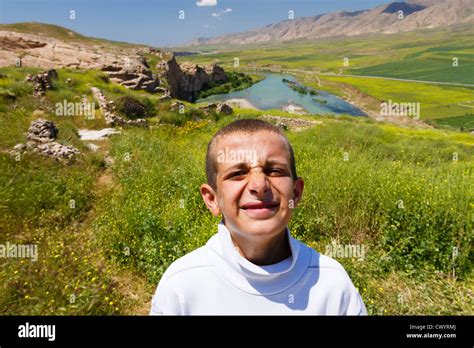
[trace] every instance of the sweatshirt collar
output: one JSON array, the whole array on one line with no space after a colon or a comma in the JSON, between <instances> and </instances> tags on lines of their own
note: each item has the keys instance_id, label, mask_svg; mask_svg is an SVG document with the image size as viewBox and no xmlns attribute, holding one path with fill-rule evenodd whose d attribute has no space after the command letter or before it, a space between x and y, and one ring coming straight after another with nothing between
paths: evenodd
<instances>
[{"instance_id":1,"label":"sweatshirt collar","mask_svg":"<svg viewBox=\"0 0 474 348\"><path fill-rule=\"evenodd\" d=\"M228 280L235 286L246 292L258 295L272 295L283 291L287 289L297 282L305 272L310 261L310 254L307 248L302 247L301 243L292 237L287 227L285 232L288 239L291 251L291 264L285 269L274 272L266 270L262 267L251 262L243 257L236 249L234 245L229 231L225 225L221 222L218 226L218 233L208 243L208 245L217 257L215 264L217 272Z\"/></svg>"}]
</instances>

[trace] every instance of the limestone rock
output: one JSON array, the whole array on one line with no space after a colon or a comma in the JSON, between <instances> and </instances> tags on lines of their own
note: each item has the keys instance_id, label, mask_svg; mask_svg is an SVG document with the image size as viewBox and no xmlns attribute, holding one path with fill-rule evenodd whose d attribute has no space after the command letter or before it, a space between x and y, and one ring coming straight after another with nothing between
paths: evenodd
<instances>
[{"instance_id":1,"label":"limestone rock","mask_svg":"<svg viewBox=\"0 0 474 348\"><path fill-rule=\"evenodd\" d=\"M171 104L170 110L173 111L179 111L180 109L185 107L186 106L182 103L178 101L176 101Z\"/></svg>"},{"instance_id":2,"label":"limestone rock","mask_svg":"<svg viewBox=\"0 0 474 348\"><path fill-rule=\"evenodd\" d=\"M107 73L111 82L120 84L132 90L145 90L151 93L156 93L161 81L153 75L145 59L140 56L133 57L135 58L126 57L121 64L109 64L102 67L102 71Z\"/></svg>"},{"instance_id":3,"label":"limestone rock","mask_svg":"<svg viewBox=\"0 0 474 348\"><path fill-rule=\"evenodd\" d=\"M228 104L224 103L211 103L207 105L199 108L207 115L211 112L214 112L220 115L228 115L232 114L233 110Z\"/></svg>"},{"instance_id":4,"label":"limestone rock","mask_svg":"<svg viewBox=\"0 0 474 348\"><path fill-rule=\"evenodd\" d=\"M292 118L284 117L273 115L264 115L260 117L266 121L269 121L275 124L283 130L287 130L290 129L294 131L299 131L312 126L319 125L323 125L322 121L302 119L303 118Z\"/></svg>"},{"instance_id":5,"label":"limestone rock","mask_svg":"<svg viewBox=\"0 0 474 348\"><path fill-rule=\"evenodd\" d=\"M36 34L26 33L9 30L0 30L0 66L8 66L37 67L45 69L50 69L64 67L83 69L100 69L103 65L114 64L122 58L137 53L130 49L126 49L122 51L111 45L106 47L90 42L83 42L72 40L62 40L42 34Z\"/></svg>"},{"instance_id":6,"label":"limestone rock","mask_svg":"<svg viewBox=\"0 0 474 348\"><path fill-rule=\"evenodd\" d=\"M48 142L55 140L59 131L53 122L46 120L42 119L38 119L38 120L31 122L27 135L27 139L31 141L43 143Z\"/></svg>"},{"instance_id":7,"label":"limestone rock","mask_svg":"<svg viewBox=\"0 0 474 348\"><path fill-rule=\"evenodd\" d=\"M191 101L195 101L198 93L200 91L208 84L214 82L219 83L226 82L228 79L223 69L217 65L213 65L206 67L202 67L192 63L182 63L180 66L176 61L174 56L171 56L168 60L164 60L157 64L157 69L162 71L162 76L165 77L169 85L172 97L183 100Z\"/></svg>"},{"instance_id":8,"label":"limestone rock","mask_svg":"<svg viewBox=\"0 0 474 348\"><path fill-rule=\"evenodd\" d=\"M67 146L54 141L56 138L59 131L53 122L43 119L39 119L31 122L27 135L28 140L26 144L18 144L13 147L9 154L15 157L27 151L38 153L45 156L53 158L61 162L66 162L68 163L75 159L76 155L80 154L79 150L71 146Z\"/></svg>"},{"instance_id":9,"label":"limestone rock","mask_svg":"<svg viewBox=\"0 0 474 348\"><path fill-rule=\"evenodd\" d=\"M206 73L210 76L210 80L211 82L215 82L224 83L228 81L228 77L225 73L224 69L216 64L211 64L213 65L206 66L205 69Z\"/></svg>"},{"instance_id":10,"label":"limestone rock","mask_svg":"<svg viewBox=\"0 0 474 348\"><path fill-rule=\"evenodd\" d=\"M58 75L56 70L52 69L50 70L41 72L35 76L28 75L26 79L27 82L33 82L34 86L34 96L43 96L47 90L53 89L53 84L52 79L58 79Z\"/></svg>"},{"instance_id":11,"label":"limestone rock","mask_svg":"<svg viewBox=\"0 0 474 348\"><path fill-rule=\"evenodd\" d=\"M105 129L97 130L93 130L83 129L79 130L79 136L81 140L88 141L96 141L103 140L114 134L120 134L121 132L116 130L112 128L103 128Z\"/></svg>"},{"instance_id":12,"label":"limestone rock","mask_svg":"<svg viewBox=\"0 0 474 348\"><path fill-rule=\"evenodd\" d=\"M145 119L126 120L119 116L115 112L115 105L113 101L108 101L102 92L96 87L90 87L95 99L99 102L99 107L106 121L107 125L113 126L117 125L124 126L128 125L137 126L147 127L149 125Z\"/></svg>"},{"instance_id":13,"label":"limestone rock","mask_svg":"<svg viewBox=\"0 0 474 348\"><path fill-rule=\"evenodd\" d=\"M232 107L225 103L221 103L217 106L216 110L218 114L230 115L234 112L233 111Z\"/></svg>"}]
</instances>

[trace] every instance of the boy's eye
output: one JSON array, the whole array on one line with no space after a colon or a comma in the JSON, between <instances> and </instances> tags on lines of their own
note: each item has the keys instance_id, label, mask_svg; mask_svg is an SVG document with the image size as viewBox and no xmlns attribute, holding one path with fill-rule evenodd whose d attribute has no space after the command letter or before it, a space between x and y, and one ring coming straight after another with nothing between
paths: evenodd
<instances>
[{"instance_id":1,"label":"boy's eye","mask_svg":"<svg viewBox=\"0 0 474 348\"><path fill-rule=\"evenodd\" d=\"M229 178L237 178L245 175L245 172L243 171L238 171L231 173L229 176Z\"/></svg>"},{"instance_id":2,"label":"boy's eye","mask_svg":"<svg viewBox=\"0 0 474 348\"><path fill-rule=\"evenodd\" d=\"M285 172L282 170L278 168L271 168L266 171L267 176L268 175L277 176L281 175L285 175Z\"/></svg>"}]
</instances>

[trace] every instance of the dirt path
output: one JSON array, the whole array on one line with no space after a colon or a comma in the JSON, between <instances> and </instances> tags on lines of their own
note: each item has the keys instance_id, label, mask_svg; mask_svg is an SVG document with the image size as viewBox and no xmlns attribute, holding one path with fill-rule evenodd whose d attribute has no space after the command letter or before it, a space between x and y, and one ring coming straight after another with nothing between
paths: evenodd
<instances>
[{"instance_id":1,"label":"dirt path","mask_svg":"<svg viewBox=\"0 0 474 348\"><path fill-rule=\"evenodd\" d=\"M101 253L96 253L94 263L98 269L109 269L116 290L122 297L121 309L120 315L146 315L149 313L151 298L157 285L148 283L146 279L131 268L124 268L107 258L105 254ZM98 241L97 231L93 227L93 222L103 211L104 207L100 205L101 197L105 197L115 191L120 190L120 186L115 179L111 167L106 167L97 177L93 186L92 190L94 194L94 203L93 207L85 218L78 227L78 232L85 241L91 245L96 245ZM110 146L110 140L105 140L101 142L101 152L105 158L108 154L108 149Z\"/></svg>"}]
</instances>

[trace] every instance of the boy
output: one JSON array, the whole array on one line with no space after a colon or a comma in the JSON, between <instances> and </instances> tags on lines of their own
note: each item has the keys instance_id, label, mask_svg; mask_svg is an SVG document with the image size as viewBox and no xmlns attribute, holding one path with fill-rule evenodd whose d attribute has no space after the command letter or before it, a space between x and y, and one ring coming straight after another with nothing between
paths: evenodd
<instances>
[{"instance_id":1,"label":"boy","mask_svg":"<svg viewBox=\"0 0 474 348\"><path fill-rule=\"evenodd\" d=\"M226 126L217 132L209 143L206 156L207 183L200 186L200 192L206 205L213 215L222 217L217 233L203 246L172 263L163 276L153 298L150 314L192 315L196 314L267 315L273 314L354 315L367 315L363 301L342 266L336 261L319 253L291 237L287 225L291 216L291 211L302 198L304 180L297 176L294 155L291 145L279 128L261 120L238 120Z\"/></svg>"}]
</instances>

